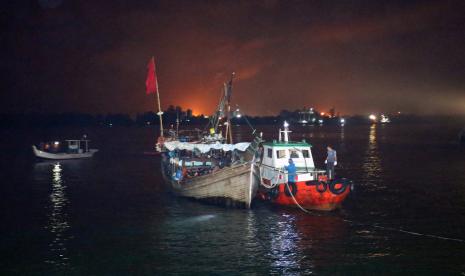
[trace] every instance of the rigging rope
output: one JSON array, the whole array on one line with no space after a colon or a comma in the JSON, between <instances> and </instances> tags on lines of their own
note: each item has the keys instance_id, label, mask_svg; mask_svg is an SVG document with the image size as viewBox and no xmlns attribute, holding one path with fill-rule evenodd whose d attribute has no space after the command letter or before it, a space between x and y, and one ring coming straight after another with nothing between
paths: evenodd
<instances>
[{"instance_id":1,"label":"rigging rope","mask_svg":"<svg viewBox=\"0 0 465 276\"><path fill-rule=\"evenodd\" d=\"M247 116L243 116L243 118L244 118L246 122L252 130L252 136L256 131L256 129L255 129L247 118Z\"/></svg>"}]
</instances>

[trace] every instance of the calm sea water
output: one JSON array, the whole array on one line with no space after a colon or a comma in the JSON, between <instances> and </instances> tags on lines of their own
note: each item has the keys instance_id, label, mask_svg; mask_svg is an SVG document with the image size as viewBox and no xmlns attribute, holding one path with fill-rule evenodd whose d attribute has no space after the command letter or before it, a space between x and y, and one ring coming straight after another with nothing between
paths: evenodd
<instances>
[{"instance_id":1,"label":"calm sea water","mask_svg":"<svg viewBox=\"0 0 465 276\"><path fill-rule=\"evenodd\" d=\"M0 274L5 275L41 274L46 275L104 275L231 274L333 275L338 274L465 274L465 151L457 145L457 134L462 126L458 124L390 124L386 125L331 127L293 127L292 139L305 139L312 144L316 164L322 168L326 145L333 145L338 153L337 174L353 179L357 187L338 211L329 213L316 212L308 214L292 209L282 209L261 203L255 204L251 210L229 209L174 197L166 190L159 172L160 162L157 157L141 154L152 146L157 130L148 128L0 130L0 195L1 201L0 248ZM86 132L100 151L93 159L57 162L36 161L32 156L29 146L34 142L55 138L79 137ZM240 140L248 139L249 128L235 128L235 137ZM275 127L259 127L268 139L278 136Z\"/></svg>"}]
</instances>

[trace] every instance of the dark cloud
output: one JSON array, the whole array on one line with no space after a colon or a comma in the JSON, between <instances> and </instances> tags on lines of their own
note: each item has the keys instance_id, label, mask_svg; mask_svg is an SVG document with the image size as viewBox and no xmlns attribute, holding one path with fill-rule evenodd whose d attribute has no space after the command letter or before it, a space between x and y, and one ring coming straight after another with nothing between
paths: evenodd
<instances>
[{"instance_id":1,"label":"dark cloud","mask_svg":"<svg viewBox=\"0 0 465 276\"><path fill-rule=\"evenodd\" d=\"M7 112L47 111L122 112L136 113L154 109L153 99L145 95L144 90L146 64L153 54L156 58L161 97L163 106L174 105L193 108L196 113L210 113L217 104L222 84L234 70L236 74L233 100L250 114L273 114L282 109L294 109L309 105L324 110L334 107L343 113L392 112L400 109L407 112L465 113L465 91L464 16L465 6L462 1L350 1L250 1L62 1L33 1L6 6L1 21L6 23L2 38L2 109Z\"/></svg>"}]
</instances>

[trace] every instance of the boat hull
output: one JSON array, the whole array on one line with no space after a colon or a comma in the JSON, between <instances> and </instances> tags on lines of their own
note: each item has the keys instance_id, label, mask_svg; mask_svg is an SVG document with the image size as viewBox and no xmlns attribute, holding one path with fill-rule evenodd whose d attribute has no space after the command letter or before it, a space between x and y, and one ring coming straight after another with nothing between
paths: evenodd
<instances>
[{"instance_id":1,"label":"boat hull","mask_svg":"<svg viewBox=\"0 0 465 276\"><path fill-rule=\"evenodd\" d=\"M84 158L89 158L93 156L99 150L95 149L91 149L87 152L83 153L51 153L39 150L36 146L32 146L33 152L36 157L44 159L55 160L79 159Z\"/></svg>"},{"instance_id":2,"label":"boat hull","mask_svg":"<svg viewBox=\"0 0 465 276\"><path fill-rule=\"evenodd\" d=\"M179 196L196 199L208 202L234 207L250 208L258 190L258 175L253 166L249 163L242 164L224 168L212 173L206 175L183 179L182 181L177 181L172 179L166 166L170 165L162 162L162 170L164 179L174 193Z\"/></svg>"},{"instance_id":3,"label":"boat hull","mask_svg":"<svg viewBox=\"0 0 465 276\"><path fill-rule=\"evenodd\" d=\"M272 189L267 189L262 186L259 192L260 197L265 200L269 200L273 204L289 207L299 207L310 210L330 211L338 209L350 192L352 183L337 181L330 183L311 181L306 182L302 181L294 184L283 183L278 185Z\"/></svg>"}]
</instances>

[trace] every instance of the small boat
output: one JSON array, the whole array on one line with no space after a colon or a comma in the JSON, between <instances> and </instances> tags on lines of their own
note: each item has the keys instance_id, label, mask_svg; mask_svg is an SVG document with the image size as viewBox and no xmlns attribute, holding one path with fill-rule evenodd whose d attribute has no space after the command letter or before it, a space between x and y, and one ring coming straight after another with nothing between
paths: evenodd
<instances>
[{"instance_id":1,"label":"small boat","mask_svg":"<svg viewBox=\"0 0 465 276\"><path fill-rule=\"evenodd\" d=\"M325 170L320 170L315 168L314 162L311 151L311 145L306 140L295 142L289 141L289 132L287 122L285 122L283 131L279 130L279 141L266 142L262 144L262 154L261 161L257 164L259 173L260 183L257 196L262 199L277 205L293 207L299 207L303 209L330 211L338 208L350 192L352 185L351 181L343 179L328 180ZM295 177L295 182L288 182L288 174L285 168L291 158L297 169ZM281 139L282 133L284 134L284 139Z\"/></svg>"},{"instance_id":2,"label":"small boat","mask_svg":"<svg viewBox=\"0 0 465 276\"><path fill-rule=\"evenodd\" d=\"M65 146L62 146L62 143L58 141L55 141L51 143L41 143L38 149L34 144L32 147L34 155L39 158L57 160L72 159L89 158L93 156L99 149L89 149L88 144L90 140L84 139L80 139L78 140L65 140Z\"/></svg>"}]
</instances>

